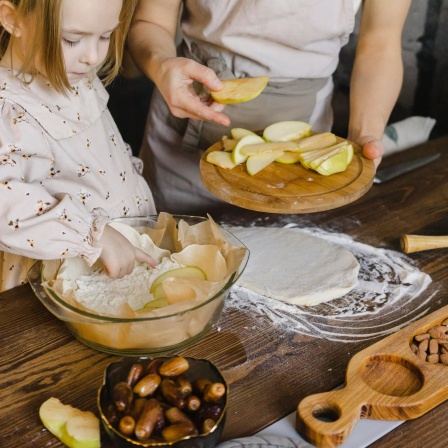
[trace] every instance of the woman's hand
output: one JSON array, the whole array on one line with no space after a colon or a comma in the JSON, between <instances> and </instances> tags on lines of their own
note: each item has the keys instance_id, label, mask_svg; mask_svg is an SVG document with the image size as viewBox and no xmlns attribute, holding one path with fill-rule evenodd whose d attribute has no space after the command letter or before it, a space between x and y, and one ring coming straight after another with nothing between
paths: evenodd
<instances>
[{"instance_id":1,"label":"woman's hand","mask_svg":"<svg viewBox=\"0 0 448 448\"><path fill-rule=\"evenodd\" d=\"M100 240L102 247L102 251L99 258L103 265L108 276L113 279L121 278L131 273L135 266L135 262L142 262L147 264L152 267L156 266L155 260L150 256L140 249L134 246L120 233L108 225L106 225Z\"/></svg>"},{"instance_id":2,"label":"woman's hand","mask_svg":"<svg viewBox=\"0 0 448 448\"><path fill-rule=\"evenodd\" d=\"M385 150L384 145L382 141L372 136L364 136L353 140L363 148L363 156L369 159L373 159L374 163L375 163L375 167L378 167L382 159Z\"/></svg>"},{"instance_id":3,"label":"woman's hand","mask_svg":"<svg viewBox=\"0 0 448 448\"><path fill-rule=\"evenodd\" d=\"M179 57L169 58L160 63L160 67L155 80L156 84L169 107L172 114L179 118L190 118L215 122L222 125L228 126L231 122L225 114L221 113L225 106L215 102L211 98L209 94L201 97L195 92L193 84L195 81L203 85L211 91L219 91L223 85L213 70L190 59Z\"/></svg>"}]
</instances>

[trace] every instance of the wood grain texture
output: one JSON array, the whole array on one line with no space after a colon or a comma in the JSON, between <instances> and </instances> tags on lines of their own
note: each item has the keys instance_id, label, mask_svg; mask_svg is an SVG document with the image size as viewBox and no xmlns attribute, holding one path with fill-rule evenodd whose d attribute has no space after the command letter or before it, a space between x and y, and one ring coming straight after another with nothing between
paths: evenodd
<instances>
[{"instance_id":1,"label":"wood grain texture","mask_svg":"<svg viewBox=\"0 0 448 448\"><path fill-rule=\"evenodd\" d=\"M432 364L419 358L410 348L410 343L415 335L425 333L448 318L448 306L445 306L356 354L349 362L346 375L345 385L343 389L308 396L299 403L297 410L297 429L308 441L321 448L333 448L339 446L347 439L357 422L363 418L382 420L407 420L419 417L448 399L448 366L441 364ZM327 421L322 420L327 416Z\"/></svg>"},{"instance_id":2,"label":"wood grain texture","mask_svg":"<svg viewBox=\"0 0 448 448\"><path fill-rule=\"evenodd\" d=\"M251 435L296 410L299 402L309 395L330 391L344 382L347 366L353 356L376 341L359 342L347 344L296 335L274 326L267 320L236 309L219 321L212 332L195 344L178 352L186 356L208 358L220 368L230 388L229 405L223 441ZM96 413L96 396L106 366L119 358L90 349L76 340L62 323L46 310L33 294L29 286L25 285L0 294L0 400L2 404L0 415L0 447L5 448L63 448L62 444L43 427L37 414L41 403L52 395L66 403ZM381 165L386 166L440 151L443 155L439 162L371 188L362 198L344 207L307 215L267 214L235 207L213 215L214 219L233 225L254 225L281 227L292 223L301 226L316 226L328 231L342 231L360 242L385 249L400 250L400 239L403 234L446 235L448 216L448 136L385 159ZM424 440L420 447L447 448L448 400L418 418L408 421L373 444L371 448L408 448L415 445L415 440ZM411 258L417 267L431 276L433 282L418 300L425 312L430 313L448 305L448 248L412 253ZM104 437L101 447L110 448L110 443Z\"/></svg>"},{"instance_id":3,"label":"wood grain texture","mask_svg":"<svg viewBox=\"0 0 448 448\"><path fill-rule=\"evenodd\" d=\"M245 164L239 165L232 169L221 168L206 161L207 153L222 149L222 142L217 142L206 151L200 160L200 171L202 180L206 188L213 194L224 201L243 208L262 212L288 214L297 214L318 212L337 208L350 203L358 199L368 191L372 185L375 172L374 162L361 156L361 148L352 142L356 154L351 163L345 171L328 176L324 176L312 170L307 170L299 163L291 164L273 163L253 176L248 175ZM345 141L339 137L337 141Z\"/></svg>"},{"instance_id":4,"label":"wood grain texture","mask_svg":"<svg viewBox=\"0 0 448 448\"><path fill-rule=\"evenodd\" d=\"M427 250L435 249L444 248L448 247L448 236L437 236L415 235L403 235L401 239L401 247L405 253L409 254L410 253Z\"/></svg>"}]
</instances>

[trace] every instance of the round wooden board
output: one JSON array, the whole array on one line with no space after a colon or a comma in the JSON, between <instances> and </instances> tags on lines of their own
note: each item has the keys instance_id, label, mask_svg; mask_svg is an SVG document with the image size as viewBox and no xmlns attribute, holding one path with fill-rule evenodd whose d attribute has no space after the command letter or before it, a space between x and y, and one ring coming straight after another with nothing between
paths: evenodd
<instances>
[{"instance_id":1,"label":"round wooden board","mask_svg":"<svg viewBox=\"0 0 448 448\"><path fill-rule=\"evenodd\" d=\"M222 150L222 142L217 142L204 153L200 161L200 171L202 180L206 188L214 195L226 202L243 208L262 212L288 214L299 214L323 211L333 209L351 203L365 194L370 188L373 182L375 171L374 162L362 156L361 148L352 142L355 152L353 160L344 172L328 176L324 176L312 170L305 169L300 163L290 164L273 163L253 176L248 175L245 164L239 165L232 169L221 168L206 161L207 154L212 151ZM345 141L341 137L337 141Z\"/></svg>"}]
</instances>

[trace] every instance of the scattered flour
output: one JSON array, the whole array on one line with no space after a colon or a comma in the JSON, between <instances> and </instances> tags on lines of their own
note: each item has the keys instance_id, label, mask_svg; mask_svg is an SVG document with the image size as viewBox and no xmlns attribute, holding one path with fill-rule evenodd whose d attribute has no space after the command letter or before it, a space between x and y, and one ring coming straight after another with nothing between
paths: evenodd
<instances>
[{"instance_id":1,"label":"scattered flour","mask_svg":"<svg viewBox=\"0 0 448 448\"><path fill-rule=\"evenodd\" d=\"M431 282L430 276L413 266L410 258L396 251L381 249L354 241L349 235L327 232L317 228L299 228L289 223L286 227L318 237L349 250L356 258L360 265L358 285L344 296L315 306L307 306L290 304L258 294L252 290L241 286L234 286L229 297L226 301L223 316L235 309L249 314L256 319L267 321L282 331L300 334L344 342L356 342L390 334L425 315L429 309L428 304L436 292L421 296Z\"/></svg>"}]
</instances>

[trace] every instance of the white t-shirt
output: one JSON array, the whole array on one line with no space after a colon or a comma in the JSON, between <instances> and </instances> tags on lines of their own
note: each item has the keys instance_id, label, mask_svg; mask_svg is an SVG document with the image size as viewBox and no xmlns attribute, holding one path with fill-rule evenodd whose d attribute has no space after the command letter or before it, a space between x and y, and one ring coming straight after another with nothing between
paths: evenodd
<instances>
[{"instance_id":1,"label":"white t-shirt","mask_svg":"<svg viewBox=\"0 0 448 448\"><path fill-rule=\"evenodd\" d=\"M185 43L184 49L187 54L206 64L213 59L220 59L235 77L252 77L269 75L271 82L285 82L301 79L330 77L338 66L340 49L346 44L354 28L356 12L361 0L282 0L274 3L270 0L232 0L211 2L206 0L185 0L181 21L181 28Z\"/></svg>"}]
</instances>

